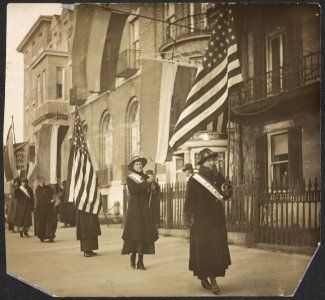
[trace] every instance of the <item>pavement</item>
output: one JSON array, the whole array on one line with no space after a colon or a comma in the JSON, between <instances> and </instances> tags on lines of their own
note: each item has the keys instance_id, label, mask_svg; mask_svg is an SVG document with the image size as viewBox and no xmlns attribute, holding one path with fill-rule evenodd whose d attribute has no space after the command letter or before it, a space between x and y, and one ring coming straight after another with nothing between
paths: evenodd
<instances>
[{"instance_id":1,"label":"pavement","mask_svg":"<svg viewBox=\"0 0 325 300\"><path fill-rule=\"evenodd\" d=\"M199 281L188 269L189 243L185 238L160 236L156 244L156 254L144 256L144 262L147 270L132 270L129 265L129 256L124 256L120 254L122 246L122 230L120 225L101 225L102 234L99 238L99 248L97 257L85 258L80 250L75 228L61 228L59 224L54 243L40 242L36 237L20 238L19 234L6 231L5 237L6 245L6 251L7 273L40 290L49 295L61 297L78 296L78 297L143 296L215 296L208 290L202 288ZM288 296L294 293L311 259L311 255L295 254L229 245L232 263L225 277L216 279L221 289L220 296Z\"/></svg>"}]
</instances>

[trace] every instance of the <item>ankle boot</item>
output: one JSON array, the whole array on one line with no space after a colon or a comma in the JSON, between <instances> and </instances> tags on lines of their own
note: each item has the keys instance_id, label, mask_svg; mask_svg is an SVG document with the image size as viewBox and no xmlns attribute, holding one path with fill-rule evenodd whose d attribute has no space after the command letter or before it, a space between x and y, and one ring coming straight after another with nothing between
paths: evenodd
<instances>
[{"instance_id":1,"label":"ankle boot","mask_svg":"<svg viewBox=\"0 0 325 300\"><path fill-rule=\"evenodd\" d=\"M143 259L143 255L139 254L138 256L137 269L143 270L147 270L146 269L144 266Z\"/></svg>"},{"instance_id":2,"label":"ankle boot","mask_svg":"<svg viewBox=\"0 0 325 300\"><path fill-rule=\"evenodd\" d=\"M23 238L23 231L20 231L20 237Z\"/></svg>"},{"instance_id":3,"label":"ankle boot","mask_svg":"<svg viewBox=\"0 0 325 300\"><path fill-rule=\"evenodd\" d=\"M130 265L132 269L135 269L136 267L135 263L136 257L136 253L132 253L130 257Z\"/></svg>"}]
</instances>

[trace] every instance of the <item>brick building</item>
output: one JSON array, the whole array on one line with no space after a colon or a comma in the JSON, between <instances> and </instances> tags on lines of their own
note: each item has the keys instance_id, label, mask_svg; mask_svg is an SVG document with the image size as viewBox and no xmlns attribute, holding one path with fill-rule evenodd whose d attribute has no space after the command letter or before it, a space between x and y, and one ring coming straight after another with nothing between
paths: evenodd
<instances>
[{"instance_id":1,"label":"brick building","mask_svg":"<svg viewBox=\"0 0 325 300\"><path fill-rule=\"evenodd\" d=\"M49 162L41 162L48 167L37 167L49 170L49 179L66 180L67 166L74 114L74 104L78 105L91 157L97 173L104 201L104 210L110 209L116 201L123 203L123 190L127 164L133 154L141 153L141 141L144 135L154 134L149 128L143 128L144 118L153 114L143 102L143 85L154 86L154 81L144 82L143 60L147 58L171 60L195 66L199 65L211 32L211 24L217 16L218 4L188 3L157 3L139 4L122 4L80 5L72 10L63 10L61 16L40 17L17 49L24 54L25 68L25 135L36 144L36 158L40 148L52 157L50 149L46 150L42 141L36 138L43 133L50 132L58 137L57 142L56 164ZM184 181L183 173L179 171L185 163L191 162L195 166L197 153L206 146L219 152L219 167L221 171L235 177L239 185L244 181L247 174L257 178L266 186L292 187L306 178L320 178L320 98L320 32L319 9L313 5L277 4L234 4L233 9L238 33L244 82L230 93L231 107L230 144L228 148L227 132L223 132L218 119L204 127L176 151L171 161L158 166L157 172L160 182ZM153 163L149 162L148 167L153 168Z\"/></svg>"}]
</instances>

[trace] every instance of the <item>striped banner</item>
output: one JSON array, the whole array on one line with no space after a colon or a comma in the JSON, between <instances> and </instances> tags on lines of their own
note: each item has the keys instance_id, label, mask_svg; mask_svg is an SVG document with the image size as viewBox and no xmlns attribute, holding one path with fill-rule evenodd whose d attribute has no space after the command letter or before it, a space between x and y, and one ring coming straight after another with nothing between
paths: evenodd
<instances>
[{"instance_id":1,"label":"striped banner","mask_svg":"<svg viewBox=\"0 0 325 300\"><path fill-rule=\"evenodd\" d=\"M170 146L175 150L189 139L198 131L208 124L216 119L227 110L228 89L243 80L238 57L236 34L234 20L231 9L227 6L218 11L215 24L203 59L202 65L199 69L191 90L187 98L185 107L178 120L169 143Z\"/></svg>"},{"instance_id":2,"label":"striped banner","mask_svg":"<svg viewBox=\"0 0 325 300\"><path fill-rule=\"evenodd\" d=\"M67 190L66 201L75 203L77 209L89 213L98 214L101 208L101 199L99 192L96 174L91 161L86 142L85 141L82 129L81 119L77 109L76 113L74 129L74 138L70 153L68 167Z\"/></svg>"}]
</instances>

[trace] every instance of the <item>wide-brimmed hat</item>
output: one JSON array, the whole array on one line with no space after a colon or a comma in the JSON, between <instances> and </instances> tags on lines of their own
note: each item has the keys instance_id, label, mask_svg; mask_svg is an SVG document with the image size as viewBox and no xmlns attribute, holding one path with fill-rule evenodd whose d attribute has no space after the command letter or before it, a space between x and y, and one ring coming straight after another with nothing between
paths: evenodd
<instances>
[{"instance_id":1,"label":"wide-brimmed hat","mask_svg":"<svg viewBox=\"0 0 325 300\"><path fill-rule=\"evenodd\" d=\"M188 164L185 164L182 170L183 170L184 173L186 171L189 170L193 171L194 170L192 164L190 163L186 163Z\"/></svg>"},{"instance_id":2,"label":"wide-brimmed hat","mask_svg":"<svg viewBox=\"0 0 325 300\"><path fill-rule=\"evenodd\" d=\"M129 164L128 165L128 169L129 171L133 171L133 166L135 162L139 161L143 162L142 163L143 168L147 163L147 159L139 155L137 155L133 157L132 158Z\"/></svg>"},{"instance_id":3,"label":"wide-brimmed hat","mask_svg":"<svg viewBox=\"0 0 325 300\"><path fill-rule=\"evenodd\" d=\"M213 152L212 150L208 148L205 148L199 152L198 156L198 160L197 164L201 165L203 163L208 159L211 158L215 158L219 155L218 154L217 152Z\"/></svg>"}]
</instances>

